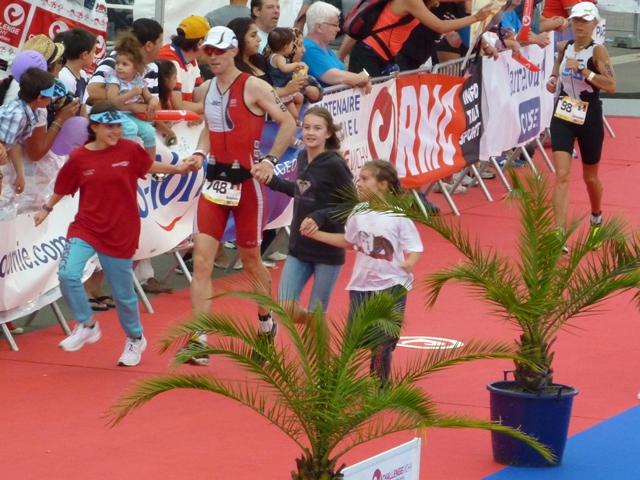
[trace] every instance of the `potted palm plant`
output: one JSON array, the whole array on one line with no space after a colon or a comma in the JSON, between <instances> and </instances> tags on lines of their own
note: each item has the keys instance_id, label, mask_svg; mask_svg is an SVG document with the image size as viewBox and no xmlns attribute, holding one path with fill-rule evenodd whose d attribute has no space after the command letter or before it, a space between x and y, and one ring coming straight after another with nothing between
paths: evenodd
<instances>
[{"instance_id":1,"label":"potted palm plant","mask_svg":"<svg viewBox=\"0 0 640 480\"><path fill-rule=\"evenodd\" d=\"M594 236L576 233L580 220L575 218L566 235L555 228L551 191L545 178L531 173L520 177L512 169L510 176L514 187L511 197L519 207L520 223L516 256L506 255L477 240L472 240L455 219L433 216L426 218L418 203L408 197L377 202L372 197L370 208L404 215L435 230L461 253L463 259L455 265L427 275L424 281L428 306L433 306L444 286L451 281L467 286L475 296L488 303L495 314L521 332L515 342L517 355L527 361L515 360L514 381L507 381L506 371L504 381L489 384L491 419L524 431L548 446L556 455L551 461L513 437L507 437L496 431L492 432L494 459L502 464L535 467L560 465L567 437L573 399L578 392L575 388L553 383L554 343L559 332L581 315L592 313L605 299L638 287L640 283L640 242L637 234L630 232L621 219L613 218ZM570 236L573 240L569 254L563 254L563 247Z\"/></svg>"},{"instance_id":2,"label":"potted palm plant","mask_svg":"<svg viewBox=\"0 0 640 480\"><path fill-rule=\"evenodd\" d=\"M170 373L140 381L119 399L112 409L114 424L157 395L170 390L186 388L204 390L233 399L266 418L292 439L303 451L290 478L297 480L327 480L343 478L338 461L343 454L362 443L396 432L428 427L461 428L478 428L505 433L530 445L548 459L553 457L548 450L522 432L490 421L439 413L431 397L415 383L438 371L459 363L488 358L514 358L512 345L496 342L470 342L458 350L435 350L415 358L404 370L394 372L394 384L382 386L369 372L369 352L360 346L375 344L380 330L397 335L399 314L394 308L397 298L387 294L374 297L354 316L354 322L347 328L329 320L318 310L306 325L299 325L299 319L264 294L235 292L225 294L253 300L273 310L279 319L280 331L287 335L285 348L271 348L258 339L249 319L241 319L220 311L201 316L172 328L162 342L162 351L181 346L194 331L209 333L209 345L205 348L193 348L177 355L175 362L179 365L194 356L209 355L227 358L247 374L247 378L235 380L217 377L214 372L204 374ZM254 349L267 361L257 363L252 355Z\"/></svg>"}]
</instances>

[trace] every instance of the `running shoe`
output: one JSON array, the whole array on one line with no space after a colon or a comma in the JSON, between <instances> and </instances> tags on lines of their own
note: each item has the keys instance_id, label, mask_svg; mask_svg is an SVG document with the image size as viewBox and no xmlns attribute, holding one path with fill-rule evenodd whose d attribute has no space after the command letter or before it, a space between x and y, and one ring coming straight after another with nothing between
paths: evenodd
<instances>
[{"instance_id":1,"label":"running shoe","mask_svg":"<svg viewBox=\"0 0 640 480\"><path fill-rule=\"evenodd\" d=\"M205 348L208 346L207 342L206 335L194 335L187 343L178 353L179 354L187 353L194 348ZM203 355L191 356L185 363L198 366L209 366L210 362L208 353Z\"/></svg>"},{"instance_id":2,"label":"running shoe","mask_svg":"<svg viewBox=\"0 0 640 480\"><path fill-rule=\"evenodd\" d=\"M448 183L443 181L442 184L449 194L462 194L467 193L467 187L460 185L457 187L455 191L453 190L454 184L452 183ZM440 187L440 184L436 183L433 188L433 192L438 193L442 193L442 191Z\"/></svg>"},{"instance_id":3,"label":"running shoe","mask_svg":"<svg viewBox=\"0 0 640 480\"><path fill-rule=\"evenodd\" d=\"M558 227L555 232L558 239L562 244L562 253L564 254L568 254L569 250L565 243L564 235L565 237L564 231L562 227Z\"/></svg>"},{"instance_id":4,"label":"running shoe","mask_svg":"<svg viewBox=\"0 0 640 480\"><path fill-rule=\"evenodd\" d=\"M602 227L602 222L598 223L590 223L590 229L588 238L588 242L592 243L591 250L594 251L598 250L602 247L603 241L595 241L594 239L600 231Z\"/></svg>"}]
</instances>

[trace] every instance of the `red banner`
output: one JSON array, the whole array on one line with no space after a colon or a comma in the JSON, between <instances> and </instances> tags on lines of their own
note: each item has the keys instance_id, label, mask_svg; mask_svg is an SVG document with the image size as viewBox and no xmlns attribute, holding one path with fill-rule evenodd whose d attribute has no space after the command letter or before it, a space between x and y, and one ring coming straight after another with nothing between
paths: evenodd
<instances>
[{"instance_id":1,"label":"red banner","mask_svg":"<svg viewBox=\"0 0 640 480\"><path fill-rule=\"evenodd\" d=\"M517 38L518 41L528 41L531 30L531 26L532 16L534 4L534 0L525 0L523 14L522 27L518 33Z\"/></svg>"},{"instance_id":2,"label":"red banner","mask_svg":"<svg viewBox=\"0 0 640 480\"><path fill-rule=\"evenodd\" d=\"M397 78L398 136L394 161L403 185L408 188L420 187L459 171L471 161L477 160L477 154L474 159L467 158L464 143L478 145L470 150L471 156L478 151L481 132L480 93L481 83L475 82L468 89L465 78L428 74L414 74Z\"/></svg>"}]
</instances>

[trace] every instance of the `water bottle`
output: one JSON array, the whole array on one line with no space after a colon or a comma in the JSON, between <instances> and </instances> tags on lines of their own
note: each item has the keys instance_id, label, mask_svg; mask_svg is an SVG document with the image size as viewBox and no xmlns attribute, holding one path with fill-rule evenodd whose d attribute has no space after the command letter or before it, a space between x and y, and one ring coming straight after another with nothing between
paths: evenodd
<instances>
[{"instance_id":1,"label":"water bottle","mask_svg":"<svg viewBox=\"0 0 640 480\"><path fill-rule=\"evenodd\" d=\"M206 172L206 180L210 182L214 181L214 176L216 168L216 159L214 155L209 155L208 158Z\"/></svg>"}]
</instances>

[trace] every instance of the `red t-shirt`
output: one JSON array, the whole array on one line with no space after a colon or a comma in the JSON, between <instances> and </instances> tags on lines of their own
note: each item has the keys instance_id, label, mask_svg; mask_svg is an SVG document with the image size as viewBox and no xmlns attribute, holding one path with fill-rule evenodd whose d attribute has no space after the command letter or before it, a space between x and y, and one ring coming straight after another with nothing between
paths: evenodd
<instances>
[{"instance_id":1,"label":"red t-shirt","mask_svg":"<svg viewBox=\"0 0 640 480\"><path fill-rule=\"evenodd\" d=\"M144 176L154 162L145 150L133 140L120 139L116 145L100 151L90 150L83 146L73 151L69 159L59 172L54 189L55 193L61 195L73 195L80 190L79 210L68 230L68 238L79 238L87 242L100 252L116 258L131 258L137 249L141 226L137 200L137 181Z\"/></svg>"},{"instance_id":2,"label":"red t-shirt","mask_svg":"<svg viewBox=\"0 0 640 480\"><path fill-rule=\"evenodd\" d=\"M545 5L542 16L546 18L551 18L557 16L568 18L570 10L566 10L571 8L582 1L582 0L546 0ZM584 0L585 1L591 1L589 0Z\"/></svg>"}]
</instances>

